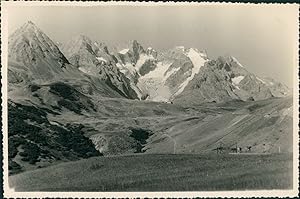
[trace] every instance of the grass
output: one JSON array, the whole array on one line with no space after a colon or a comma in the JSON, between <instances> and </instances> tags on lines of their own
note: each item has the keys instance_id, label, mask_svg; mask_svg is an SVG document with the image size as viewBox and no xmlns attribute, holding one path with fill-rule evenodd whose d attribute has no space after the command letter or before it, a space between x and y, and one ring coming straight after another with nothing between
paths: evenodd
<instances>
[{"instance_id":1,"label":"grass","mask_svg":"<svg viewBox=\"0 0 300 199\"><path fill-rule=\"evenodd\" d=\"M80 161L65 163L49 167L10 176L10 185L18 191L202 191L224 190L267 189L292 189L292 154L250 155L223 155L209 154L153 155L144 155L121 156L111 157L96 157Z\"/></svg>"}]
</instances>

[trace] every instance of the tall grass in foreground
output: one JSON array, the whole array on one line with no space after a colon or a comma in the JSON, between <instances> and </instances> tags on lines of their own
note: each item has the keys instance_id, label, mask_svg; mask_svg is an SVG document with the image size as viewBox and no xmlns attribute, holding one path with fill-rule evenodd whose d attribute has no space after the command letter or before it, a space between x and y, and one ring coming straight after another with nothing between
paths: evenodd
<instances>
[{"instance_id":1,"label":"tall grass in foreground","mask_svg":"<svg viewBox=\"0 0 300 199\"><path fill-rule=\"evenodd\" d=\"M292 189L292 154L252 155L217 155L213 154L191 155L145 155L114 157L99 157L68 163L58 165L33 171L27 172L10 177L10 185L16 188L17 191L198 191L203 190L207 191L220 190L271 189Z\"/></svg>"}]
</instances>

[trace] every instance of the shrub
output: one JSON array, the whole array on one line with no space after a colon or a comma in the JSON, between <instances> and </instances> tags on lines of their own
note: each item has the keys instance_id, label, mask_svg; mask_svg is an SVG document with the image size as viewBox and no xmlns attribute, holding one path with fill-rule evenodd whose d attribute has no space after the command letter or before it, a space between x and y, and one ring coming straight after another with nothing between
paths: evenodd
<instances>
[{"instance_id":1,"label":"shrub","mask_svg":"<svg viewBox=\"0 0 300 199\"><path fill-rule=\"evenodd\" d=\"M28 157L28 153L26 152L20 152L19 155L23 157Z\"/></svg>"},{"instance_id":2,"label":"shrub","mask_svg":"<svg viewBox=\"0 0 300 199\"><path fill-rule=\"evenodd\" d=\"M142 150L144 144L146 144L146 140L150 137L151 133L149 130L142 129L138 128L133 128L131 129L132 133L131 132L130 137L132 137L137 141L136 145L136 149L135 153L142 153L146 151Z\"/></svg>"},{"instance_id":3,"label":"shrub","mask_svg":"<svg viewBox=\"0 0 300 199\"><path fill-rule=\"evenodd\" d=\"M33 92L34 92L40 89L41 87L37 85L30 85L29 87L32 93Z\"/></svg>"},{"instance_id":4,"label":"shrub","mask_svg":"<svg viewBox=\"0 0 300 199\"><path fill-rule=\"evenodd\" d=\"M34 164L40 160L40 158L50 158L58 160L63 159L75 160L76 159L104 155L95 149L95 148L91 140L85 136L82 130L86 127L81 124L68 124L64 126L62 124L54 125L50 124L46 117L47 112L52 112L47 109L39 108L32 106L22 105L17 103L9 102L8 129L9 142L8 147L9 147L8 151L9 161L13 161L17 154L21 155L21 160L29 163L30 164ZM19 153L18 149L21 145L23 151ZM28 124L27 122L28 118L33 124Z\"/></svg>"},{"instance_id":5,"label":"shrub","mask_svg":"<svg viewBox=\"0 0 300 199\"><path fill-rule=\"evenodd\" d=\"M69 85L60 82L50 85L50 92L57 95L69 100L73 101L77 101L78 100L78 96L79 92L75 89Z\"/></svg>"},{"instance_id":6,"label":"shrub","mask_svg":"<svg viewBox=\"0 0 300 199\"><path fill-rule=\"evenodd\" d=\"M23 161L29 161L30 164L34 164L39 161L38 158L39 160L40 152L40 148L35 144L30 142L26 142L23 146L22 149L23 147L24 152L19 152L22 153L25 157L22 158Z\"/></svg>"},{"instance_id":7,"label":"shrub","mask_svg":"<svg viewBox=\"0 0 300 199\"><path fill-rule=\"evenodd\" d=\"M151 135L149 131L148 130L140 129L141 128L137 129L133 128L131 129L132 133L131 132L130 137L132 137L136 140L140 142L142 144L146 144L146 141L150 136Z\"/></svg>"},{"instance_id":8,"label":"shrub","mask_svg":"<svg viewBox=\"0 0 300 199\"><path fill-rule=\"evenodd\" d=\"M59 106L64 107L69 110L75 112L77 114L81 114L81 110L82 106L81 104L76 102L72 102L68 100L62 99L63 100L59 100L58 103Z\"/></svg>"},{"instance_id":9,"label":"shrub","mask_svg":"<svg viewBox=\"0 0 300 199\"><path fill-rule=\"evenodd\" d=\"M8 157L10 158L14 158L18 153L18 149L17 149L20 145L25 143L26 141L25 142L24 138L20 137L9 137L8 142Z\"/></svg>"},{"instance_id":10,"label":"shrub","mask_svg":"<svg viewBox=\"0 0 300 199\"><path fill-rule=\"evenodd\" d=\"M17 163L15 161L9 160L8 163L9 174L14 174L18 173L22 171L22 167Z\"/></svg>"}]
</instances>

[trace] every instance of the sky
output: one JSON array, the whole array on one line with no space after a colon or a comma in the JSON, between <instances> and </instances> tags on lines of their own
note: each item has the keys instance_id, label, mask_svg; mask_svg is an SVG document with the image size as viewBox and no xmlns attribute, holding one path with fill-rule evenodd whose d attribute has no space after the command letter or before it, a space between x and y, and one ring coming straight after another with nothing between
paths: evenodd
<instances>
[{"instance_id":1,"label":"sky","mask_svg":"<svg viewBox=\"0 0 300 199\"><path fill-rule=\"evenodd\" d=\"M34 23L53 40L64 43L72 37L81 34L88 36L93 40L104 42L110 45L116 45L136 39L145 47L151 47L161 50L179 46L192 47L206 51L210 59L214 59L219 56L232 55L249 71L262 77L266 76L271 77L292 88L293 82L293 68L298 66L297 57L298 45L298 6L285 4L267 4L263 5L245 4L235 5L231 4L225 5L182 5L172 6L168 5L160 6L144 6L140 4L136 6L121 5L107 6L19 6L8 7L8 30L10 34L30 19Z\"/></svg>"}]
</instances>

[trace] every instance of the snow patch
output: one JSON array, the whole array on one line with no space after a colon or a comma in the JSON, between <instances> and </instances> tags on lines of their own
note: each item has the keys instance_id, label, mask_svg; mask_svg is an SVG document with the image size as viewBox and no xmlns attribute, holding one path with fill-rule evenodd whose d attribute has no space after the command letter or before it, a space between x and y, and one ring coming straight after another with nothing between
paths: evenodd
<instances>
[{"instance_id":1,"label":"snow patch","mask_svg":"<svg viewBox=\"0 0 300 199\"><path fill-rule=\"evenodd\" d=\"M176 46L175 48L177 49L184 50L186 48L183 46Z\"/></svg>"},{"instance_id":2,"label":"snow patch","mask_svg":"<svg viewBox=\"0 0 300 199\"><path fill-rule=\"evenodd\" d=\"M164 75L171 65L173 63L167 62L158 62L156 68L152 71L151 71L145 75L141 77L142 79L151 78L158 78L163 79L164 77Z\"/></svg>"},{"instance_id":3,"label":"snow patch","mask_svg":"<svg viewBox=\"0 0 300 199\"><path fill-rule=\"evenodd\" d=\"M237 63L240 67L244 67L243 66L235 57L231 56L232 60Z\"/></svg>"},{"instance_id":4,"label":"snow patch","mask_svg":"<svg viewBox=\"0 0 300 199\"><path fill-rule=\"evenodd\" d=\"M124 74L127 78L131 80L131 82L135 80L134 79L137 74L137 72L133 65L129 63L126 63L125 65L118 63L116 63L117 68L121 71L120 72Z\"/></svg>"},{"instance_id":5,"label":"snow patch","mask_svg":"<svg viewBox=\"0 0 300 199\"><path fill-rule=\"evenodd\" d=\"M147 60L154 60L154 57L151 55L141 54L140 57L137 62L135 66L138 71L139 71L139 70Z\"/></svg>"},{"instance_id":6,"label":"snow patch","mask_svg":"<svg viewBox=\"0 0 300 199\"><path fill-rule=\"evenodd\" d=\"M49 121L50 124L60 126L57 122L53 121Z\"/></svg>"},{"instance_id":7,"label":"snow patch","mask_svg":"<svg viewBox=\"0 0 300 199\"><path fill-rule=\"evenodd\" d=\"M207 59L205 54L201 53L196 50L192 48L190 48L187 53L184 54L189 57L192 62L193 66L191 75L179 86L179 90L175 93L175 95L179 95L193 78L194 78L195 74L199 73L201 67L205 65L206 59Z\"/></svg>"},{"instance_id":8,"label":"snow patch","mask_svg":"<svg viewBox=\"0 0 300 199\"><path fill-rule=\"evenodd\" d=\"M161 96L158 95L154 97L151 101L158 102L169 102L169 100Z\"/></svg>"},{"instance_id":9,"label":"snow patch","mask_svg":"<svg viewBox=\"0 0 300 199\"><path fill-rule=\"evenodd\" d=\"M120 54L124 54L128 53L129 49L124 49L119 52Z\"/></svg>"},{"instance_id":10,"label":"snow patch","mask_svg":"<svg viewBox=\"0 0 300 199\"><path fill-rule=\"evenodd\" d=\"M124 66L119 63L116 63L116 66L120 69L122 69Z\"/></svg>"},{"instance_id":11,"label":"snow patch","mask_svg":"<svg viewBox=\"0 0 300 199\"><path fill-rule=\"evenodd\" d=\"M132 81L130 81L130 86L136 93L139 99L143 98L142 97L142 93L140 89L133 83L134 80L133 79L135 76L137 72L132 64L126 63L125 65L118 63L116 63L117 68L119 69L121 73L122 73L128 78Z\"/></svg>"},{"instance_id":12,"label":"snow patch","mask_svg":"<svg viewBox=\"0 0 300 199\"><path fill-rule=\"evenodd\" d=\"M125 69L126 67L130 73L130 74L135 75L137 72L133 65L129 63L126 63L125 65Z\"/></svg>"},{"instance_id":13,"label":"snow patch","mask_svg":"<svg viewBox=\"0 0 300 199\"><path fill-rule=\"evenodd\" d=\"M239 77L235 77L231 79L233 84L236 85L238 85L244 78L244 76L237 76Z\"/></svg>"},{"instance_id":14,"label":"snow patch","mask_svg":"<svg viewBox=\"0 0 300 199\"><path fill-rule=\"evenodd\" d=\"M119 63L116 63L117 68L121 71L120 72L124 74L125 75L128 70L128 69L124 67L125 66Z\"/></svg>"},{"instance_id":15,"label":"snow patch","mask_svg":"<svg viewBox=\"0 0 300 199\"><path fill-rule=\"evenodd\" d=\"M137 72L136 71L133 65L129 63L126 63L125 65L118 63L116 63L116 67L117 66L119 70L125 70L129 72L129 73L133 75Z\"/></svg>"},{"instance_id":16,"label":"snow patch","mask_svg":"<svg viewBox=\"0 0 300 199\"><path fill-rule=\"evenodd\" d=\"M97 57L95 58L99 61L102 61L106 63L108 61L102 57Z\"/></svg>"},{"instance_id":17,"label":"snow patch","mask_svg":"<svg viewBox=\"0 0 300 199\"><path fill-rule=\"evenodd\" d=\"M255 78L264 84L266 84L266 82L261 79L257 77Z\"/></svg>"},{"instance_id":18,"label":"snow patch","mask_svg":"<svg viewBox=\"0 0 300 199\"><path fill-rule=\"evenodd\" d=\"M85 67L79 67L78 69L84 73L88 74L92 76L97 76L99 72L99 70L95 67L91 66L87 66Z\"/></svg>"},{"instance_id":19,"label":"snow patch","mask_svg":"<svg viewBox=\"0 0 300 199\"><path fill-rule=\"evenodd\" d=\"M239 90L241 89L236 85L234 85L235 88Z\"/></svg>"},{"instance_id":20,"label":"snow patch","mask_svg":"<svg viewBox=\"0 0 300 199\"><path fill-rule=\"evenodd\" d=\"M166 72L165 77L164 75L163 82L164 82L173 74L180 70L180 66L179 68L172 68L170 71Z\"/></svg>"},{"instance_id":21,"label":"snow patch","mask_svg":"<svg viewBox=\"0 0 300 199\"><path fill-rule=\"evenodd\" d=\"M192 48L185 54L190 58L191 62L192 61L194 68L193 66L192 74L197 74L202 66L203 66L206 61L205 60L203 57L205 56L204 54L199 52L196 50Z\"/></svg>"}]
</instances>

